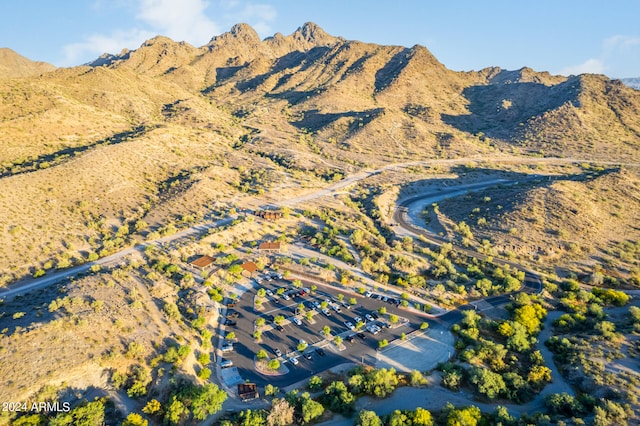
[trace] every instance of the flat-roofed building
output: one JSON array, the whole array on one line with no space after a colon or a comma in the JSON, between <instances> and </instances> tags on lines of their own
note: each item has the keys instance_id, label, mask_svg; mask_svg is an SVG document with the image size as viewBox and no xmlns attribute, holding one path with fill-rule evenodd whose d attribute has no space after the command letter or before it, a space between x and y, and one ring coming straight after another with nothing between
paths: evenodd
<instances>
[{"instance_id":1,"label":"flat-roofed building","mask_svg":"<svg viewBox=\"0 0 640 426\"><path fill-rule=\"evenodd\" d=\"M213 257L206 255L204 255L200 257L191 262L190 265L202 271L204 271L212 267L213 267L214 263L216 259Z\"/></svg>"}]
</instances>

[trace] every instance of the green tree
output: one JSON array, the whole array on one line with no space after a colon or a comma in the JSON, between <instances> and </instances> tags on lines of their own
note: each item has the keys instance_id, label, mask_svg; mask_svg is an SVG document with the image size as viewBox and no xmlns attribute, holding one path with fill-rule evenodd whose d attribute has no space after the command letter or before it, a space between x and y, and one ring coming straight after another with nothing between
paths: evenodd
<instances>
[{"instance_id":1,"label":"green tree","mask_svg":"<svg viewBox=\"0 0 640 426\"><path fill-rule=\"evenodd\" d=\"M269 383L265 387L265 391L264 389L265 396L275 396L279 392L279 388Z\"/></svg>"},{"instance_id":2,"label":"green tree","mask_svg":"<svg viewBox=\"0 0 640 426\"><path fill-rule=\"evenodd\" d=\"M331 330L329 326L327 325L325 325L322 330L322 332L325 337L326 338L330 336L331 332Z\"/></svg>"},{"instance_id":3,"label":"green tree","mask_svg":"<svg viewBox=\"0 0 640 426\"><path fill-rule=\"evenodd\" d=\"M536 303L536 304L527 305L516 308L514 312L514 320L526 327L529 334L536 334L540 331L541 321L546 315L546 310L540 305Z\"/></svg>"},{"instance_id":4,"label":"green tree","mask_svg":"<svg viewBox=\"0 0 640 426\"><path fill-rule=\"evenodd\" d=\"M277 359L271 359L267 364L268 368L273 371L277 371L280 367L280 361Z\"/></svg>"},{"instance_id":5,"label":"green tree","mask_svg":"<svg viewBox=\"0 0 640 426\"><path fill-rule=\"evenodd\" d=\"M142 409L143 413L150 415L154 415L160 413L162 409L161 403L157 400L155 399L150 399L152 400L148 401L144 408Z\"/></svg>"},{"instance_id":6,"label":"green tree","mask_svg":"<svg viewBox=\"0 0 640 426\"><path fill-rule=\"evenodd\" d=\"M227 398L227 393L223 390L219 388L216 384L209 383L196 389L195 396L192 400L191 407L193 413L193 417L197 420L203 420L207 417L220 411Z\"/></svg>"},{"instance_id":7,"label":"green tree","mask_svg":"<svg viewBox=\"0 0 640 426\"><path fill-rule=\"evenodd\" d=\"M311 399L307 397L308 398L303 398L301 405L301 409L302 423L305 424L309 423L315 419L320 417L324 412L324 408L322 404Z\"/></svg>"},{"instance_id":8,"label":"green tree","mask_svg":"<svg viewBox=\"0 0 640 426\"><path fill-rule=\"evenodd\" d=\"M399 383L399 379L395 369L392 368L388 369L383 368L372 370L365 375L365 379L363 385L363 391L368 394L379 398L383 398L393 392Z\"/></svg>"},{"instance_id":9,"label":"green tree","mask_svg":"<svg viewBox=\"0 0 640 426\"><path fill-rule=\"evenodd\" d=\"M506 386L502 377L502 376L485 368L477 367L471 372L471 382L476 385L479 392L491 399L497 398L502 393L506 390Z\"/></svg>"},{"instance_id":10,"label":"green tree","mask_svg":"<svg viewBox=\"0 0 640 426\"><path fill-rule=\"evenodd\" d=\"M316 391L322 389L323 381L322 377L317 376L313 376L309 379L308 386L311 391Z\"/></svg>"},{"instance_id":11,"label":"green tree","mask_svg":"<svg viewBox=\"0 0 640 426\"><path fill-rule=\"evenodd\" d=\"M248 409L240 412L238 416L238 426L262 426L266 425L266 416L264 410L254 410Z\"/></svg>"},{"instance_id":12,"label":"green tree","mask_svg":"<svg viewBox=\"0 0 640 426\"><path fill-rule=\"evenodd\" d=\"M334 344L339 348L340 348L343 342L342 336L336 335L333 340Z\"/></svg>"},{"instance_id":13,"label":"green tree","mask_svg":"<svg viewBox=\"0 0 640 426\"><path fill-rule=\"evenodd\" d=\"M420 371L416 370L411 371L410 380L410 384L415 387L425 385L427 382L427 380Z\"/></svg>"},{"instance_id":14,"label":"green tree","mask_svg":"<svg viewBox=\"0 0 640 426\"><path fill-rule=\"evenodd\" d=\"M355 403L355 397L348 390L345 384L340 381L333 381L325 390L323 400L326 406L332 411L336 413L349 414L353 412Z\"/></svg>"},{"instance_id":15,"label":"green tree","mask_svg":"<svg viewBox=\"0 0 640 426\"><path fill-rule=\"evenodd\" d=\"M433 426L433 419L431 413L427 410L421 407L418 407L411 413L410 417L412 421L413 426Z\"/></svg>"},{"instance_id":16,"label":"green tree","mask_svg":"<svg viewBox=\"0 0 640 426\"><path fill-rule=\"evenodd\" d=\"M130 413L122 423L122 426L147 426L148 424L148 420L144 419L140 414L136 413Z\"/></svg>"},{"instance_id":17,"label":"green tree","mask_svg":"<svg viewBox=\"0 0 640 426\"><path fill-rule=\"evenodd\" d=\"M204 367L199 370L197 375L200 379L205 381L209 379L211 375L211 371L209 368L205 367Z\"/></svg>"},{"instance_id":18,"label":"green tree","mask_svg":"<svg viewBox=\"0 0 640 426\"><path fill-rule=\"evenodd\" d=\"M391 414L387 416L386 424L389 426L411 426L412 423L410 419L407 415L406 412L398 410L394 410Z\"/></svg>"},{"instance_id":19,"label":"green tree","mask_svg":"<svg viewBox=\"0 0 640 426\"><path fill-rule=\"evenodd\" d=\"M358 413L358 417L356 423L357 426L384 426L381 420L374 411L362 410Z\"/></svg>"},{"instance_id":20,"label":"green tree","mask_svg":"<svg viewBox=\"0 0 640 426\"><path fill-rule=\"evenodd\" d=\"M456 409L450 408L447 417L447 426L474 426L478 425L482 417L481 411L478 407L474 406L470 406L464 408Z\"/></svg>"},{"instance_id":21,"label":"green tree","mask_svg":"<svg viewBox=\"0 0 640 426\"><path fill-rule=\"evenodd\" d=\"M260 349L256 354L256 359L259 360L263 360L267 358L268 357L267 353L264 349Z\"/></svg>"},{"instance_id":22,"label":"green tree","mask_svg":"<svg viewBox=\"0 0 640 426\"><path fill-rule=\"evenodd\" d=\"M164 419L164 424L174 425L178 425L186 418L189 413L189 409L174 395L170 399L166 407Z\"/></svg>"}]
</instances>

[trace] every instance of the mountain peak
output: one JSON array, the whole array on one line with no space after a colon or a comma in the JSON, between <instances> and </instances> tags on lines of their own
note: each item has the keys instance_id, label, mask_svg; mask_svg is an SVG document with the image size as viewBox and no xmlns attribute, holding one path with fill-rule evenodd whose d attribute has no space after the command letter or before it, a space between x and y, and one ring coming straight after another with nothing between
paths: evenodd
<instances>
[{"instance_id":1,"label":"mountain peak","mask_svg":"<svg viewBox=\"0 0 640 426\"><path fill-rule=\"evenodd\" d=\"M214 37L213 37L208 45L226 43L231 43L238 41L249 44L257 44L261 42L261 40L258 34L249 24L244 23L240 23L233 26L230 31Z\"/></svg>"},{"instance_id":2,"label":"mountain peak","mask_svg":"<svg viewBox=\"0 0 640 426\"><path fill-rule=\"evenodd\" d=\"M320 27L316 24L312 22L306 22L293 33L292 36L295 39L299 41L304 41L310 44L317 45L326 45L335 43L338 39L338 38L332 36L327 33Z\"/></svg>"}]
</instances>

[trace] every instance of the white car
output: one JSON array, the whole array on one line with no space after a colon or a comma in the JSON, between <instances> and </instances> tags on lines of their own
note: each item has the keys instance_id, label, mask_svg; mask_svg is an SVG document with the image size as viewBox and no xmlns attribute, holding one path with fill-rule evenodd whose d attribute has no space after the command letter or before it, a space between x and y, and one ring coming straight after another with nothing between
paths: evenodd
<instances>
[{"instance_id":1,"label":"white car","mask_svg":"<svg viewBox=\"0 0 640 426\"><path fill-rule=\"evenodd\" d=\"M233 343L231 342L226 342L228 343L224 343L221 349L223 353L224 352L228 352L233 351Z\"/></svg>"},{"instance_id":2,"label":"white car","mask_svg":"<svg viewBox=\"0 0 640 426\"><path fill-rule=\"evenodd\" d=\"M331 305L331 307L335 312L340 313L341 313L341 310L339 306L337 305Z\"/></svg>"},{"instance_id":3,"label":"white car","mask_svg":"<svg viewBox=\"0 0 640 426\"><path fill-rule=\"evenodd\" d=\"M323 314L327 316L331 316L331 312L326 308L324 308L321 310Z\"/></svg>"},{"instance_id":4,"label":"white car","mask_svg":"<svg viewBox=\"0 0 640 426\"><path fill-rule=\"evenodd\" d=\"M220 364L221 368L228 368L233 366L233 364L232 360L226 359L224 360L222 360Z\"/></svg>"},{"instance_id":5,"label":"white car","mask_svg":"<svg viewBox=\"0 0 640 426\"><path fill-rule=\"evenodd\" d=\"M292 317L291 319L296 325L301 326L302 324L301 320L297 317Z\"/></svg>"},{"instance_id":6,"label":"white car","mask_svg":"<svg viewBox=\"0 0 640 426\"><path fill-rule=\"evenodd\" d=\"M268 289L266 289L266 294L269 296L273 297L274 293L273 294L272 290Z\"/></svg>"},{"instance_id":7,"label":"white car","mask_svg":"<svg viewBox=\"0 0 640 426\"><path fill-rule=\"evenodd\" d=\"M355 324L357 324L363 322L362 318L360 317L355 317L354 320Z\"/></svg>"},{"instance_id":8,"label":"white car","mask_svg":"<svg viewBox=\"0 0 640 426\"><path fill-rule=\"evenodd\" d=\"M290 300L290 298L287 294L283 294L282 297L284 300Z\"/></svg>"},{"instance_id":9,"label":"white car","mask_svg":"<svg viewBox=\"0 0 640 426\"><path fill-rule=\"evenodd\" d=\"M374 318L370 315L372 314L366 314L365 317L367 320L367 321L372 322L374 321Z\"/></svg>"},{"instance_id":10,"label":"white car","mask_svg":"<svg viewBox=\"0 0 640 426\"><path fill-rule=\"evenodd\" d=\"M365 296L370 298L371 296L372 298L373 293L370 291L366 291L364 294Z\"/></svg>"},{"instance_id":11,"label":"white car","mask_svg":"<svg viewBox=\"0 0 640 426\"><path fill-rule=\"evenodd\" d=\"M290 361L292 365L298 365L299 361L296 358L292 357L288 359L290 360L288 361Z\"/></svg>"},{"instance_id":12,"label":"white car","mask_svg":"<svg viewBox=\"0 0 640 426\"><path fill-rule=\"evenodd\" d=\"M350 330L355 330L355 328L354 324L349 321L346 321L345 324Z\"/></svg>"}]
</instances>

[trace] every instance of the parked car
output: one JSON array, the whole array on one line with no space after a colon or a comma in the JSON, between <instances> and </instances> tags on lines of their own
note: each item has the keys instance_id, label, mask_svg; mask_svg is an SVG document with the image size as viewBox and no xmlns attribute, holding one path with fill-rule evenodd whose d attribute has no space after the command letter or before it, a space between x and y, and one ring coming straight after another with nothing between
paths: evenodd
<instances>
[{"instance_id":1,"label":"parked car","mask_svg":"<svg viewBox=\"0 0 640 426\"><path fill-rule=\"evenodd\" d=\"M231 319L227 318L228 319L225 319L223 324L226 326L236 326L237 324L237 322Z\"/></svg>"},{"instance_id":2,"label":"parked car","mask_svg":"<svg viewBox=\"0 0 640 426\"><path fill-rule=\"evenodd\" d=\"M276 349L273 349L274 354L277 356L282 356L282 353L280 349L278 348L274 348Z\"/></svg>"},{"instance_id":3,"label":"parked car","mask_svg":"<svg viewBox=\"0 0 640 426\"><path fill-rule=\"evenodd\" d=\"M379 319L378 313L377 315L375 312L371 312L370 315L375 319Z\"/></svg>"},{"instance_id":4,"label":"parked car","mask_svg":"<svg viewBox=\"0 0 640 426\"><path fill-rule=\"evenodd\" d=\"M346 337L345 336L345 341L352 343L354 340L354 335L350 335Z\"/></svg>"},{"instance_id":5,"label":"parked car","mask_svg":"<svg viewBox=\"0 0 640 426\"><path fill-rule=\"evenodd\" d=\"M331 305L331 307L335 312L340 313L341 313L341 310L339 306L337 305Z\"/></svg>"},{"instance_id":6,"label":"parked car","mask_svg":"<svg viewBox=\"0 0 640 426\"><path fill-rule=\"evenodd\" d=\"M383 302L387 302L388 301L388 297L386 296L382 296L381 299Z\"/></svg>"},{"instance_id":7,"label":"parked car","mask_svg":"<svg viewBox=\"0 0 640 426\"><path fill-rule=\"evenodd\" d=\"M286 300L290 300L290 298L287 294L283 293L282 296L283 299Z\"/></svg>"},{"instance_id":8,"label":"parked car","mask_svg":"<svg viewBox=\"0 0 640 426\"><path fill-rule=\"evenodd\" d=\"M364 322L361 317L356 317L355 316L354 321L356 325L359 323Z\"/></svg>"},{"instance_id":9,"label":"parked car","mask_svg":"<svg viewBox=\"0 0 640 426\"><path fill-rule=\"evenodd\" d=\"M222 346L221 350L223 351L221 352L228 352L233 351L234 347L232 342L225 342Z\"/></svg>"},{"instance_id":10,"label":"parked car","mask_svg":"<svg viewBox=\"0 0 640 426\"><path fill-rule=\"evenodd\" d=\"M326 308L322 308L322 313L328 317L329 316L331 316L331 312Z\"/></svg>"},{"instance_id":11,"label":"parked car","mask_svg":"<svg viewBox=\"0 0 640 426\"><path fill-rule=\"evenodd\" d=\"M308 352L303 355L307 360L311 360L312 358L312 356L310 352Z\"/></svg>"},{"instance_id":12,"label":"parked car","mask_svg":"<svg viewBox=\"0 0 640 426\"><path fill-rule=\"evenodd\" d=\"M302 324L301 320L297 317L292 317L291 319L296 325L301 326Z\"/></svg>"},{"instance_id":13,"label":"parked car","mask_svg":"<svg viewBox=\"0 0 640 426\"><path fill-rule=\"evenodd\" d=\"M288 359L290 360L288 361L290 361L292 365L298 365L299 361L296 358L292 357Z\"/></svg>"},{"instance_id":14,"label":"parked car","mask_svg":"<svg viewBox=\"0 0 640 426\"><path fill-rule=\"evenodd\" d=\"M274 294L272 290L268 289L266 289L266 294L271 297L273 297Z\"/></svg>"},{"instance_id":15,"label":"parked car","mask_svg":"<svg viewBox=\"0 0 640 426\"><path fill-rule=\"evenodd\" d=\"M351 330L355 330L355 328L354 324L349 321L345 321L344 324Z\"/></svg>"},{"instance_id":16,"label":"parked car","mask_svg":"<svg viewBox=\"0 0 640 426\"><path fill-rule=\"evenodd\" d=\"M239 313L235 311L230 311L226 313L226 318L237 319L239 317Z\"/></svg>"},{"instance_id":17,"label":"parked car","mask_svg":"<svg viewBox=\"0 0 640 426\"><path fill-rule=\"evenodd\" d=\"M326 354L324 350L325 349L320 348L316 348L315 351L318 355L323 356L327 355Z\"/></svg>"},{"instance_id":18,"label":"parked car","mask_svg":"<svg viewBox=\"0 0 640 426\"><path fill-rule=\"evenodd\" d=\"M370 314L366 314L365 317L369 322L373 322L374 320L373 316Z\"/></svg>"},{"instance_id":19,"label":"parked car","mask_svg":"<svg viewBox=\"0 0 640 426\"><path fill-rule=\"evenodd\" d=\"M356 333L357 337L363 340L367 339L366 338L365 334L361 332Z\"/></svg>"},{"instance_id":20,"label":"parked car","mask_svg":"<svg viewBox=\"0 0 640 426\"><path fill-rule=\"evenodd\" d=\"M221 368L228 368L233 366L233 364L232 360L227 359L223 359L220 364Z\"/></svg>"},{"instance_id":21,"label":"parked car","mask_svg":"<svg viewBox=\"0 0 640 426\"><path fill-rule=\"evenodd\" d=\"M366 291L364 294L365 296L370 298L371 296L372 298L373 293L370 291Z\"/></svg>"},{"instance_id":22,"label":"parked car","mask_svg":"<svg viewBox=\"0 0 640 426\"><path fill-rule=\"evenodd\" d=\"M276 329L279 331L284 331L284 328L280 325L276 325Z\"/></svg>"}]
</instances>

